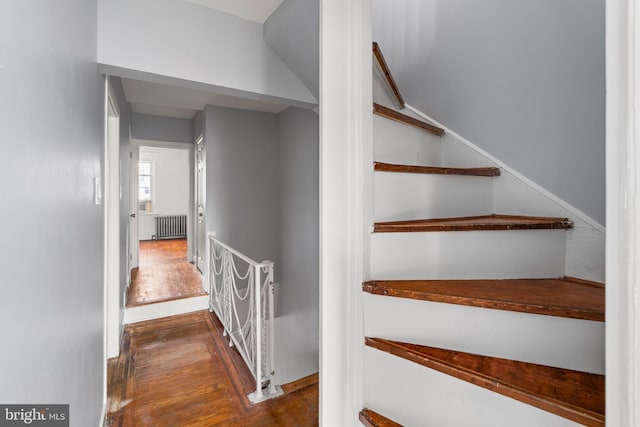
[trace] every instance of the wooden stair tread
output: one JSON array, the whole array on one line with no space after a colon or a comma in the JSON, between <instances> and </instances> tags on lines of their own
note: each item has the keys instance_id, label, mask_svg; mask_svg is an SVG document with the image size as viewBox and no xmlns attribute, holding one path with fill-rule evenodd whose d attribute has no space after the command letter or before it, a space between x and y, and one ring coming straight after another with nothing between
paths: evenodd
<instances>
[{"instance_id":1,"label":"wooden stair tread","mask_svg":"<svg viewBox=\"0 0 640 427\"><path fill-rule=\"evenodd\" d=\"M366 408L359 413L359 419L364 426L368 427L403 427L401 424L397 423L370 409Z\"/></svg>"},{"instance_id":2,"label":"wooden stair tread","mask_svg":"<svg viewBox=\"0 0 640 427\"><path fill-rule=\"evenodd\" d=\"M557 229L567 229L572 228L573 224L566 218L521 216L493 214L489 215L447 218L424 219L401 221L378 222L374 224L374 232L428 232L451 231L509 230Z\"/></svg>"},{"instance_id":3,"label":"wooden stair tread","mask_svg":"<svg viewBox=\"0 0 640 427\"><path fill-rule=\"evenodd\" d=\"M433 134L440 136L446 132L443 129L423 121L419 120L377 103L373 103L373 112L378 115L398 122L413 126Z\"/></svg>"},{"instance_id":4,"label":"wooden stair tread","mask_svg":"<svg viewBox=\"0 0 640 427\"><path fill-rule=\"evenodd\" d=\"M384 172L416 173L419 174L433 174L454 175L471 176L494 177L500 175L500 169L493 167L465 168L438 167L432 166L404 165L379 162L374 162L374 170Z\"/></svg>"},{"instance_id":5,"label":"wooden stair tread","mask_svg":"<svg viewBox=\"0 0 640 427\"><path fill-rule=\"evenodd\" d=\"M405 102L395 81L392 75L384 57L380 48L377 42L373 42L372 48L373 54L376 60L380 67L380 70L385 77L386 81L394 95L398 104L401 108L405 108Z\"/></svg>"},{"instance_id":6,"label":"wooden stair tread","mask_svg":"<svg viewBox=\"0 0 640 427\"><path fill-rule=\"evenodd\" d=\"M562 278L536 279L452 280L375 280L363 283L363 290L372 294L479 307L561 317L598 321L605 321L605 292L603 284L567 277Z\"/></svg>"},{"instance_id":7,"label":"wooden stair tread","mask_svg":"<svg viewBox=\"0 0 640 427\"><path fill-rule=\"evenodd\" d=\"M604 426L605 394L605 377L600 375L504 359L375 338L365 338L366 345L474 384L492 391L515 399L563 417L588 426Z\"/></svg>"}]
</instances>

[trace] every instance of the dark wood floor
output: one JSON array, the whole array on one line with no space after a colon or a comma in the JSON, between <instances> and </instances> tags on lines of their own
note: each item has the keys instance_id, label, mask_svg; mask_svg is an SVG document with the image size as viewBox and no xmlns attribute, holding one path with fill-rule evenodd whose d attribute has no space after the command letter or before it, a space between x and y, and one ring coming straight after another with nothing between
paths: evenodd
<instances>
[{"instance_id":1,"label":"dark wood floor","mask_svg":"<svg viewBox=\"0 0 640 427\"><path fill-rule=\"evenodd\" d=\"M202 288L201 276L196 267L187 261L187 239L175 239L171 240L140 241L139 267L132 272L132 281L127 293L127 307L133 307L147 304L197 296L206 295Z\"/></svg>"},{"instance_id":2,"label":"dark wood floor","mask_svg":"<svg viewBox=\"0 0 640 427\"><path fill-rule=\"evenodd\" d=\"M239 354L229 347L220 332L220 325L215 316L206 311L139 323L126 326L121 355L109 361L108 374L108 411L107 426L120 427L159 426L281 426L302 427L318 425L318 390L317 375L283 387L286 395L252 406L246 396L251 390L250 373L238 363Z\"/></svg>"}]
</instances>

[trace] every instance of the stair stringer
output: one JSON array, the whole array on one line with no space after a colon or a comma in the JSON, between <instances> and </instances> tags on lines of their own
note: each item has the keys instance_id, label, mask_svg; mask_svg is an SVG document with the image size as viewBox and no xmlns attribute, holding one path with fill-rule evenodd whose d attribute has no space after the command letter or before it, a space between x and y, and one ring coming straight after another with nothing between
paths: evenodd
<instances>
[{"instance_id":1,"label":"stair stringer","mask_svg":"<svg viewBox=\"0 0 640 427\"><path fill-rule=\"evenodd\" d=\"M442 163L461 164L466 157L475 164L479 156L484 158L486 163L491 163L501 169L501 176L495 179L493 191L493 212L504 214L520 214L567 217L574 223L574 228L566 231L565 275L603 283L605 279L605 227L581 211L531 180L466 139L412 106L407 105L404 111L409 110L418 117L444 129L448 135L447 142L441 147Z\"/></svg>"}]
</instances>

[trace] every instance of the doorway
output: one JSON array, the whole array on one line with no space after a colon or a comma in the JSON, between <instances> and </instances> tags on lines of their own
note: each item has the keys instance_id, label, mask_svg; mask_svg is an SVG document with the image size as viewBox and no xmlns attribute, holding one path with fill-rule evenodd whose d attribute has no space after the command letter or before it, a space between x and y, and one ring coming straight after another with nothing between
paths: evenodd
<instances>
[{"instance_id":1,"label":"doorway","mask_svg":"<svg viewBox=\"0 0 640 427\"><path fill-rule=\"evenodd\" d=\"M193 174L193 146L189 144L141 140L134 140L132 145L131 164L132 176L131 199L131 251L132 267L130 287L127 291L127 308L205 295L200 274L191 262L194 253L193 208L194 183Z\"/></svg>"}]
</instances>

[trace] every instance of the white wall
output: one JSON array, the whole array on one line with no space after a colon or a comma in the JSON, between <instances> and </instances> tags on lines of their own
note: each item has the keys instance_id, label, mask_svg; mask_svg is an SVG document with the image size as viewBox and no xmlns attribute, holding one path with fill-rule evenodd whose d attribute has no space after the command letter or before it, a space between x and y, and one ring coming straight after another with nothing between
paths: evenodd
<instances>
[{"instance_id":1,"label":"white wall","mask_svg":"<svg viewBox=\"0 0 640 427\"><path fill-rule=\"evenodd\" d=\"M407 102L450 128L602 224L605 220L604 113L605 80L604 71L604 0L490 0L482 2L466 0L374 0L374 39L379 42L392 71Z\"/></svg>"},{"instance_id":2,"label":"white wall","mask_svg":"<svg viewBox=\"0 0 640 427\"><path fill-rule=\"evenodd\" d=\"M319 7L318 0L284 0L277 10L270 16L264 24L264 39L300 79L316 98L319 99Z\"/></svg>"},{"instance_id":3,"label":"white wall","mask_svg":"<svg viewBox=\"0 0 640 427\"><path fill-rule=\"evenodd\" d=\"M319 150L318 115L312 111L295 108L290 108L278 115L279 133L279 170L278 261L277 267L279 284L277 299L276 347L277 351L276 380L279 385L318 372L319 358L319 288L319 240L319 164L318 160Z\"/></svg>"},{"instance_id":4,"label":"white wall","mask_svg":"<svg viewBox=\"0 0 640 427\"><path fill-rule=\"evenodd\" d=\"M153 213L139 213L139 240L150 240L155 233L155 217L165 215L189 215L191 195L190 178L190 164L191 160L188 149L141 146L139 152L139 161L148 160L153 162L154 173L153 188Z\"/></svg>"},{"instance_id":5,"label":"white wall","mask_svg":"<svg viewBox=\"0 0 640 427\"><path fill-rule=\"evenodd\" d=\"M178 0L99 0L98 62L103 65L102 69L118 75L168 84L167 78L174 85L186 85L195 89L211 90L219 93L277 102L285 100L293 105L312 107L316 100L295 75L264 41L262 25L189 2Z\"/></svg>"},{"instance_id":6,"label":"white wall","mask_svg":"<svg viewBox=\"0 0 640 427\"><path fill-rule=\"evenodd\" d=\"M103 262L104 258L103 225L104 206L93 205L93 178L103 176L104 108L104 77L99 74L96 59L97 7L95 1L67 0L48 2L33 0L0 1L0 109L2 152L0 156L0 177L4 210L0 210L0 222L5 225L0 245L1 269L0 326L3 345L0 354L0 403L69 403L73 426L94 426L99 424L103 401L104 358L103 337Z\"/></svg>"}]
</instances>

